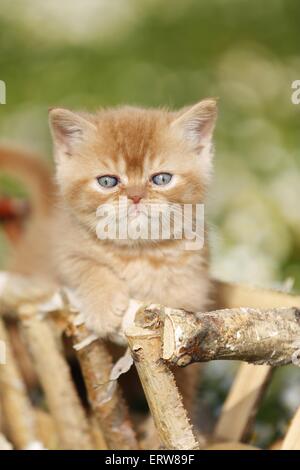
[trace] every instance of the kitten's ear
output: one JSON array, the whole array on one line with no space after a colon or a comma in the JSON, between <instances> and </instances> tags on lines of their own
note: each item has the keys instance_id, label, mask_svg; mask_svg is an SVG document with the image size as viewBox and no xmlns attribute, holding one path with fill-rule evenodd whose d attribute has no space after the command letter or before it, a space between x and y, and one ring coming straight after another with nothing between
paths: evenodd
<instances>
[{"instance_id":1,"label":"kitten's ear","mask_svg":"<svg viewBox=\"0 0 300 470\"><path fill-rule=\"evenodd\" d=\"M64 108L53 108L49 110L49 122L56 154L58 156L64 155L68 156L72 156L78 145L85 140L96 130L96 126L90 121L81 115Z\"/></svg>"},{"instance_id":2,"label":"kitten's ear","mask_svg":"<svg viewBox=\"0 0 300 470\"><path fill-rule=\"evenodd\" d=\"M216 99L209 98L201 101L195 105L185 110L171 123L172 129L181 134L197 148L200 149L211 142L217 116L217 103Z\"/></svg>"}]
</instances>

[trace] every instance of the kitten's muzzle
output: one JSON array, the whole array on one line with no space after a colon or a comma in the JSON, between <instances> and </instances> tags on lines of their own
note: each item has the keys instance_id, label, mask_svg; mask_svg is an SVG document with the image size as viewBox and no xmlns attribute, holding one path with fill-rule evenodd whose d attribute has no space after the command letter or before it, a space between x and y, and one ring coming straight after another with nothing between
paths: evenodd
<instances>
[{"instance_id":1,"label":"kitten's muzzle","mask_svg":"<svg viewBox=\"0 0 300 470\"><path fill-rule=\"evenodd\" d=\"M145 189L137 186L133 186L129 188L128 188L126 192L128 199L130 199L132 200L134 204L138 204L146 195L146 193Z\"/></svg>"}]
</instances>

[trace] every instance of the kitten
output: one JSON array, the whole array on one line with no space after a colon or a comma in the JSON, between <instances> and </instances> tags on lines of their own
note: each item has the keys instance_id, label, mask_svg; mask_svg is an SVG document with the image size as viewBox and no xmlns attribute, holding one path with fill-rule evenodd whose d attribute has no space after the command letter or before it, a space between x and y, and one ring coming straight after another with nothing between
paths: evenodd
<instances>
[{"instance_id":1,"label":"kitten","mask_svg":"<svg viewBox=\"0 0 300 470\"><path fill-rule=\"evenodd\" d=\"M164 208L202 203L211 177L212 161L212 135L216 118L216 102L212 99L206 99L191 107L178 112L127 107L103 110L95 114L75 113L65 109L50 109L50 124L53 138L56 167L56 179L59 189L59 202L49 234L55 261L53 271L57 281L74 289L81 303L88 328L103 338L118 331L131 298L193 311L206 310L209 298L209 289L207 244L202 250L185 250L186 239L152 240L112 239L100 240L97 234L97 209L105 204L110 206L112 219L121 198L127 205L128 225L140 220L141 225L150 219L142 211L159 204ZM117 229L122 223L122 218L117 210Z\"/></svg>"},{"instance_id":2,"label":"kitten","mask_svg":"<svg viewBox=\"0 0 300 470\"><path fill-rule=\"evenodd\" d=\"M50 122L54 144L57 191L41 162L25 157L18 152L2 149L0 153L0 169L19 174L33 193L33 220L24 241L20 244L13 269L26 274L36 274L58 284L63 284L75 289L82 304L88 327L103 337L118 330L131 298L196 311L205 309L209 301L208 257L207 242L201 250L185 250L186 239L164 239L99 239L97 232L97 209L109 205L111 211L119 207L120 199L127 204L128 226L139 221L141 225L151 220L152 214L145 215L143 210L158 206L166 209L191 204L195 205L203 202L211 176L212 162L212 135L216 118L216 101L207 99L191 107L178 112L169 112L165 110L147 110L129 107L101 111L95 114L75 113L65 109L51 109ZM115 213L118 229L123 223L118 209Z\"/></svg>"},{"instance_id":3,"label":"kitten","mask_svg":"<svg viewBox=\"0 0 300 470\"><path fill-rule=\"evenodd\" d=\"M54 288L64 285L74 289L81 303L88 328L103 338L118 332L131 298L196 312L206 310L209 304L210 286L208 271L208 251L206 239L202 250L186 250L186 239L176 239L173 231L169 239L99 239L97 210L107 204L112 216L117 214L117 229L125 223L118 211L120 198L125 201L128 226L138 222L142 225L149 221L149 211L145 217L144 211L157 205L167 208L181 208L185 203L194 205L204 202L212 171L212 138L217 112L215 99L206 99L192 107L176 112L128 107L104 110L95 114L75 113L65 109L50 109L50 125L53 138L57 189L38 162L24 158L19 154L1 150L0 155L0 167L17 173L28 181L33 192L33 208L37 215L17 251L11 270L36 276L41 280L53 283ZM178 384L183 384L184 404L192 412L197 376L194 365L176 373ZM161 219L168 217L165 211Z\"/></svg>"}]
</instances>

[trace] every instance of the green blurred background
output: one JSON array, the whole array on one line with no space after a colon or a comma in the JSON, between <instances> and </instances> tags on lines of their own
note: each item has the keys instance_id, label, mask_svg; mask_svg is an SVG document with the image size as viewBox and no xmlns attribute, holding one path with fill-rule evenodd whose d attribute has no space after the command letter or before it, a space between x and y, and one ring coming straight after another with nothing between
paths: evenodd
<instances>
[{"instance_id":1,"label":"green blurred background","mask_svg":"<svg viewBox=\"0 0 300 470\"><path fill-rule=\"evenodd\" d=\"M0 19L0 79L7 83L7 105L0 105L0 137L2 142L38 151L46 158L52 158L47 121L47 108L55 105L88 109L125 103L147 106L161 106L180 107L210 95L219 97L220 113L216 136L215 178L206 212L211 226L212 273L222 279L246 282L253 285L300 290L300 220L299 199L300 177L300 107L291 103L292 82L300 78L300 2L296 0L139 0L47 0L1 0ZM277 374L261 413L256 432L256 441L263 444L282 432L300 400L299 370L287 368ZM209 366L203 385L203 395L216 412L232 378L234 366L216 363ZM2 177L0 192L15 193L21 190L18 185ZM1 234L0 259L4 258L8 248Z\"/></svg>"}]
</instances>

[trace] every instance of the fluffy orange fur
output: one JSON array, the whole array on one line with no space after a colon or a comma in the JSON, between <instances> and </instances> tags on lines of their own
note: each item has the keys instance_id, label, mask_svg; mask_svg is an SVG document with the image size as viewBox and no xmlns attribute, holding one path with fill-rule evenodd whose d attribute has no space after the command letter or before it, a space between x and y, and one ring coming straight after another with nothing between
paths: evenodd
<instances>
[{"instance_id":1,"label":"fluffy orange fur","mask_svg":"<svg viewBox=\"0 0 300 470\"><path fill-rule=\"evenodd\" d=\"M217 113L215 100L206 99L191 107L175 112L127 107L103 110L95 114L75 113L65 109L51 109L50 114L50 124L53 138L56 169L56 189L40 164L15 153L0 150L0 167L16 172L28 182L33 191L33 202L37 214L23 242L19 247L12 269L50 281L54 286L63 284L73 289L81 303L87 326L102 338L118 332L130 298L162 304L195 312L207 309L210 293L207 240L202 250L188 251L184 248L185 240L100 240L96 233L97 218L96 213L98 206L109 203L116 207L120 195L128 201L129 207L142 205L148 208L157 203L168 205L198 204L204 202L211 176L212 162L212 135ZM185 403L191 410L197 377L193 367L180 371L179 377L183 384ZM101 188L96 179L103 175L112 175L118 178L119 184L111 189ZM154 174L165 172L173 175L171 183L164 186L155 186L151 179ZM46 192L52 204L44 204ZM138 197L140 203L133 202Z\"/></svg>"},{"instance_id":2,"label":"fluffy orange fur","mask_svg":"<svg viewBox=\"0 0 300 470\"><path fill-rule=\"evenodd\" d=\"M34 198L41 202L43 179L45 188L51 192L52 208L45 210L19 248L14 266L16 270L40 276L55 283L63 284L75 290L85 316L88 327L103 338L118 331L131 298L196 311L206 309L209 300L208 253L206 240L203 250L189 251L184 249L185 240L99 240L96 233L96 209L103 204L116 205L121 195L130 205L136 206L131 197L138 195L145 208L160 202L167 205L203 202L210 181L212 162L212 137L216 116L216 102L212 99L206 99L192 107L176 112L128 107L104 110L94 114L78 113L56 108L50 111L50 124L53 138L58 192L54 204L53 187L40 169L37 186L40 194ZM152 175L166 171L174 176L171 183L164 186L155 186L151 180ZM96 178L102 175L115 175L120 183L114 188L100 188ZM21 167L18 156L11 156L1 161L15 161L20 172L29 175L37 173Z\"/></svg>"},{"instance_id":3,"label":"fluffy orange fur","mask_svg":"<svg viewBox=\"0 0 300 470\"><path fill-rule=\"evenodd\" d=\"M184 240L122 240L98 240L96 233L96 210L100 205L109 203L115 206L122 195L133 206L132 194L138 194L146 208L158 202L168 204L196 204L203 201L210 180L212 152L211 141L216 115L216 102L208 98L191 108L176 113L163 110L150 110L128 107L101 111L95 114L74 113L64 109L54 109L50 111L50 120L54 144L57 183L60 189L60 205L55 218L54 246L60 281L75 289L81 302L88 327L102 336L106 336L118 330L131 298L165 304L171 307L197 311L203 310L207 304L209 295L209 282L207 270L207 248L196 251L186 251L183 247ZM172 173L174 182L163 187L152 185L151 176L161 172ZM120 183L111 189L100 188L96 178L102 175L115 175Z\"/></svg>"}]
</instances>

